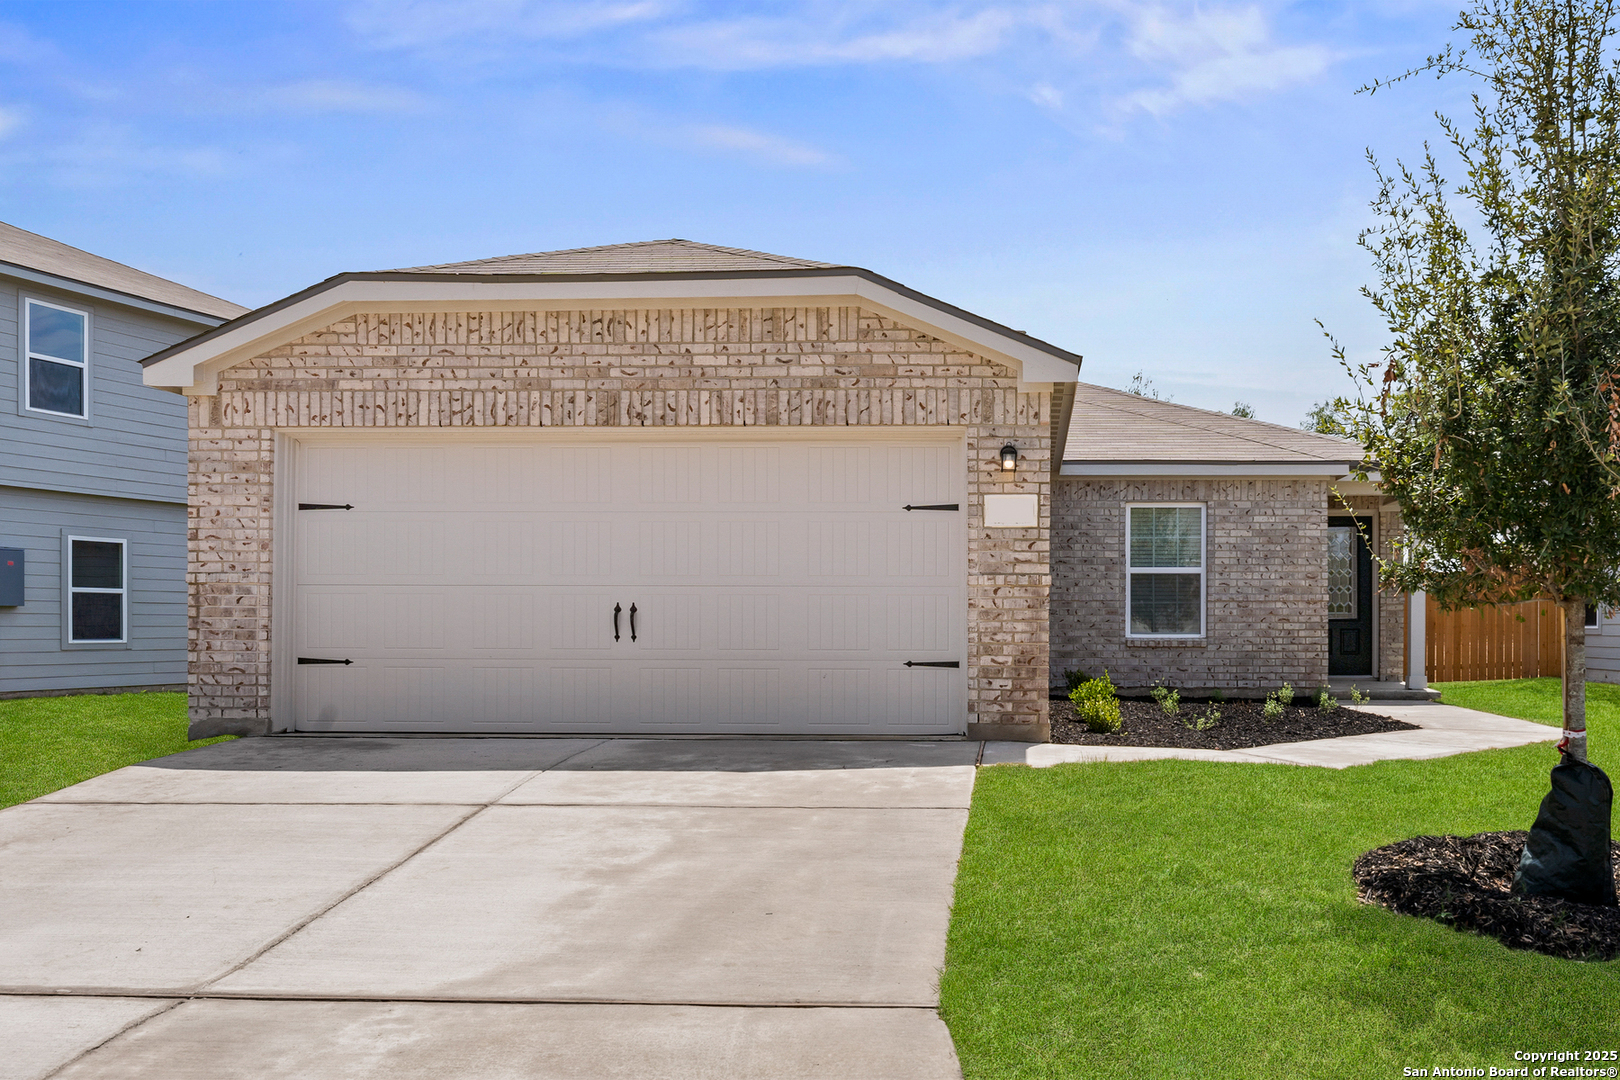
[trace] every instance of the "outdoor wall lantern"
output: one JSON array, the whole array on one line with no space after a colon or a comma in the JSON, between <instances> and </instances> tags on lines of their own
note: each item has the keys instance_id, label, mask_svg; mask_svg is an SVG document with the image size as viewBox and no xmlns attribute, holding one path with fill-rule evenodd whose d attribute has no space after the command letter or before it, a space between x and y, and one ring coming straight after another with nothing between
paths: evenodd
<instances>
[{"instance_id":1,"label":"outdoor wall lantern","mask_svg":"<svg viewBox=\"0 0 1620 1080\"><path fill-rule=\"evenodd\" d=\"M1001 470L1005 473L1011 473L1017 470L1018 452L1015 446L1009 443L1000 450L1000 458Z\"/></svg>"}]
</instances>

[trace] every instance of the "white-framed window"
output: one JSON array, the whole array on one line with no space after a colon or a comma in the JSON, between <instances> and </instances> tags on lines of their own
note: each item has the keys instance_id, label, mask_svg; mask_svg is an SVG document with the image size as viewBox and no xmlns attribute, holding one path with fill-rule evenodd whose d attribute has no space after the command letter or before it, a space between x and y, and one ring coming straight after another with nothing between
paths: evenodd
<instances>
[{"instance_id":1,"label":"white-framed window","mask_svg":"<svg viewBox=\"0 0 1620 1080\"><path fill-rule=\"evenodd\" d=\"M1358 606L1359 585L1358 576L1358 529L1351 526L1333 526L1328 528L1328 618L1333 619L1355 619L1359 617Z\"/></svg>"},{"instance_id":2,"label":"white-framed window","mask_svg":"<svg viewBox=\"0 0 1620 1080\"><path fill-rule=\"evenodd\" d=\"M1202 637L1205 632L1205 507L1201 504L1132 504L1127 506L1127 582L1126 589L1127 635L1131 637Z\"/></svg>"},{"instance_id":3,"label":"white-framed window","mask_svg":"<svg viewBox=\"0 0 1620 1080\"><path fill-rule=\"evenodd\" d=\"M88 418L90 384L89 375L89 316L86 312L34 299L25 299L23 308L22 392L26 411L82 419Z\"/></svg>"},{"instance_id":4,"label":"white-framed window","mask_svg":"<svg viewBox=\"0 0 1620 1080\"><path fill-rule=\"evenodd\" d=\"M1599 610L1597 605L1588 603L1585 607L1584 626L1588 629L1597 629L1600 625L1599 614Z\"/></svg>"},{"instance_id":5,"label":"white-framed window","mask_svg":"<svg viewBox=\"0 0 1620 1080\"><path fill-rule=\"evenodd\" d=\"M69 535L67 539L67 641L72 644L109 644L126 642L128 625L127 542L123 539Z\"/></svg>"}]
</instances>

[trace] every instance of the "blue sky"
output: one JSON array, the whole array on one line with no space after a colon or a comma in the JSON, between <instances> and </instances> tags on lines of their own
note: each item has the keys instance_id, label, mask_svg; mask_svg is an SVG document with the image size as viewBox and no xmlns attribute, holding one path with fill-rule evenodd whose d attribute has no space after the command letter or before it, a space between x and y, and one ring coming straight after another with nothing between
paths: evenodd
<instances>
[{"instance_id":1,"label":"blue sky","mask_svg":"<svg viewBox=\"0 0 1620 1080\"><path fill-rule=\"evenodd\" d=\"M1358 290L1371 266L1354 242L1374 190L1364 151L1413 158L1436 132L1434 109L1461 114L1469 86L1423 78L1369 98L1354 88L1417 63L1449 38L1457 2L908 2L605 0L361 0L314 3L75 3L0 3L0 219L252 306L270 301L335 273L673 236L862 266L1085 355L1082 379L1119 387L1140 369L1177 402L1227 410L1244 399L1265 419L1295 425L1312 402L1349 389L1313 320L1320 318L1358 355L1377 350L1383 332Z\"/></svg>"}]
</instances>

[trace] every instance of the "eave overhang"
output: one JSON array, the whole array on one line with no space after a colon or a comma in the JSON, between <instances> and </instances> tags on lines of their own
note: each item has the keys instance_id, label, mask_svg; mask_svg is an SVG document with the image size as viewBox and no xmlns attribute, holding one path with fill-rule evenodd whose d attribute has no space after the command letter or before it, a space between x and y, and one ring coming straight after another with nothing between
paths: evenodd
<instances>
[{"instance_id":1,"label":"eave overhang","mask_svg":"<svg viewBox=\"0 0 1620 1080\"><path fill-rule=\"evenodd\" d=\"M1076 381L1082 357L858 268L838 267L785 270L622 274L487 274L390 272L341 274L142 360L146 385L203 397L217 392L220 371L354 314L458 310L470 311L665 308L859 306L884 315L963 349L1004 364L1018 373L1020 389L1038 390Z\"/></svg>"},{"instance_id":2,"label":"eave overhang","mask_svg":"<svg viewBox=\"0 0 1620 1080\"><path fill-rule=\"evenodd\" d=\"M1352 479L1356 464L1352 462L1302 462L1297 460L1281 462L1247 461L1212 462L1141 461L1131 462L1094 462L1069 460L1062 464L1060 476L1095 477L1182 477L1186 476L1245 477L1322 476L1345 480Z\"/></svg>"},{"instance_id":3,"label":"eave overhang","mask_svg":"<svg viewBox=\"0 0 1620 1080\"><path fill-rule=\"evenodd\" d=\"M217 327L228 321L225 317L206 313L104 286L97 285L19 264L0 261L0 275L32 283L89 299L102 301L207 327Z\"/></svg>"}]
</instances>

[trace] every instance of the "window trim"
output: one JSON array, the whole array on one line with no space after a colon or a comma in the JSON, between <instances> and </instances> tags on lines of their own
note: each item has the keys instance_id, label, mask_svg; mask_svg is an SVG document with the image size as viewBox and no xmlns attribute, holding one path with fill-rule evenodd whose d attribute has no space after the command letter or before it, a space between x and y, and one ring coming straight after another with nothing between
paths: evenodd
<instances>
[{"instance_id":1,"label":"window trim","mask_svg":"<svg viewBox=\"0 0 1620 1080\"><path fill-rule=\"evenodd\" d=\"M1348 531L1352 537L1350 566L1351 570L1351 608L1349 613L1335 613L1330 610L1327 617L1330 621L1349 620L1359 620L1359 543L1361 532L1359 526L1328 526L1327 530L1330 535L1337 530Z\"/></svg>"},{"instance_id":2,"label":"window trim","mask_svg":"<svg viewBox=\"0 0 1620 1080\"><path fill-rule=\"evenodd\" d=\"M1128 640L1170 640L1193 641L1207 637L1207 624L1208 504L1200 502L1130 502L1125 504L1124 524L1125 564L1125 582L1124 613L1125 635ZM1153 634L1132 632L1131 624L1132 578L1136 572L1195 574L1199 575L1199 631L1194 634ZM1134 567L1131 562L1131 520L1134 509L1197 508L1200 514L1200 564L1196 567Z\"/></svg>"},{"instance_id":3,"label":"window trim","mask_svg":"<svg viewBox=\"0 0 1620 1080\"><path fill-rule=\"evenodd\" d=\"M130 541L125 537L86 535L67 529L62 529L61 596L61 637L63 649L83 650L106 649L124 650L130 648L130 596L132 591L129 573ZM121 636L117 639L78 639L73 637L72 608L73 594L82 593L117 594L121 596ZM72 546L75 541L115 543L120 546L120 579L123 586L119 589L111 589L88 587L80 588L73 586Z\"/></svg>"},{"instance_id":4,"label":"window trim","mask_svg":"<svg viewBox=\"0 0 1620 1080\"><path fill-rule=\"evenodd\" d=\"M26 294L20 294L19 332L17 353L18 363L19 412L24 415L89 425L91 416L92 404L92 312ZM82 414L72 414L33 407L30 402L31 361L36 358L50 362L79 367L82 374ZM67 359L34 352L30 349L31 327L31 307L35 305L80 316L84 321L83 360L77 363Z\"/></svg>"}]
</instances>

